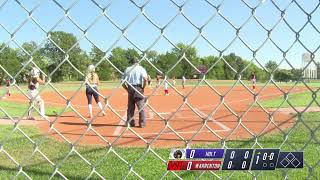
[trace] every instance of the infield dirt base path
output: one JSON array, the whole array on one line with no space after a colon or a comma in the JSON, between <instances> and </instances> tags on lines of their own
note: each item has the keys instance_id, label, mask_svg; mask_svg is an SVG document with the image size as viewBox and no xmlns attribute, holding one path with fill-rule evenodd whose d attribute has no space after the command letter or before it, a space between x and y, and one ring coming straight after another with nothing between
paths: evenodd
<instances>
[{"instance_id":1,"label":"infield dirt base path","mask_svg":"<svg viewBox=\"0 0 320 180\"><path fill-rule=\"evenodd\" d=\"M60 118L50 117L51 127L49 121L39 121L38 125L44 134L48 133L55 138L62 141L67 141L71 143L103 145L111 144L115 146L146 147L149 143L153 147L173 147L184 146L187 144L203 144L216 142L223 139L228 140L251 138L258 135L271 132L278 132L287 128L292 127L295 122L295 117L294 113L273 112L273 110L268 110L269 113L273 113L271 116L258 106L254 106L249 110L250 105L254 103L253 95L248 92L243 86L238 86L225 95L223 101L226 104L221 104L221 97L208 87L198 87L186 100L172 89L169 96L165 96L162 87L153 94L154 95L149 97L148 102L153 109L146 107L145 109L147 116L147 126L144 128L135 127L129 128L125 126L125 122L120 119L126 119L127 93L123 90L109 90L99 91L106 97L110 96L106 110L107 115L94 118L89 124L75 112L68 112L62 113ZM84 91L76 92L63 92L62 94L68 99L74 96L70 104L72 107L84 117L87 118L87 103ZM51 92L41 94L47 105L52 105L66 107L66 100L61 97L58 93ZM283 95L276 87L267 87L259 93L258 101L272 98ZM223 95L230 90L230 87L215 87L217 92ZM27 101L27 97L19 96L14 96L9 100L16 101ZM190 86L185 89L177 88L182 94L187 95L192 89ZM304 91L305 89L297 87L291 91L291 93ZM147 89L145 94L150 94L152 89ZM94 112L97 113L99 109L95 108ZM138 115L135 119L138 125Z\"/></svg>"}]
</instances>

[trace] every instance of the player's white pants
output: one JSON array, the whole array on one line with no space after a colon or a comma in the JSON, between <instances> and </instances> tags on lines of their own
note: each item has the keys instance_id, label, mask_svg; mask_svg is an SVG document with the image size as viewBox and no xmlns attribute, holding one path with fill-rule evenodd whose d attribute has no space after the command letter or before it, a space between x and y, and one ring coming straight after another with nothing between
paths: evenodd
<instances>
[{"instance_id":1,"label":"player's white pants","mask_svg":"<svg viewBox=\"0 0 320 180\"><path fill-rule=\"evenodd\" d=\"M40 115L43 117L45 117L45 106L44 101L40 96L39 94L37 97L38 91L36 90L31 90L29 94L30 96L39 107ZM31 109L33 108L29 109L28 113L28 117L31 117L32 115L32 113L33 109Z\"/></svg>"}]
</instances>

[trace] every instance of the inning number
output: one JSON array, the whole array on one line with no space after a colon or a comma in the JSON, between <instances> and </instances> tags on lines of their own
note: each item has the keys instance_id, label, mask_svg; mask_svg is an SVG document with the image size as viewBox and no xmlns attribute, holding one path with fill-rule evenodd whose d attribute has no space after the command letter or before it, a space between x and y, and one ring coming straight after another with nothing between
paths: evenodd
<instances>
[{"instance_id":1,"label":"inning number","mask_svg":"<svg viewBox=\"0 0 320 180\"><path fill-rule=\"evenodd\" d=\"M256 163L257 165L259 161L259 157L261 156L257 156Z\"/></svg>"}]
</instances>

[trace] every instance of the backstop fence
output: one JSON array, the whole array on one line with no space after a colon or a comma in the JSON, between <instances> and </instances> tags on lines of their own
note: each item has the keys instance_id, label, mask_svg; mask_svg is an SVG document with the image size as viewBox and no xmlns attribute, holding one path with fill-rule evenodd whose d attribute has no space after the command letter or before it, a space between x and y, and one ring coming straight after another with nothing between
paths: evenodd
<instances>
[{"instance_id":1,"label":"backstop fence","mask_svg":"<svg viewBox=\"0 0 320 180\"><path fill-rule=\"evenodd\" d=\"M190 0L180 1L172 0L160 1L152 0L138 1L134 0L122 1L76 0L71 1L47 0L32 1L12 0L2 0L0 5L1 19L0 23L2 44L0 48L2 79L10 79L11 96L1 100L0 109L2 113L2 121L9 122L5 127L10 129L0 138L0 153L4 163L0 163L0 171L12 178L37 178L37 172L30 170L30 166L37 167L31 162L38 157L48 164L47 171L40 177L55 178L89 178L105 179L112 178L112 173L108 175L97 168L112 153L125 167L122 178L147 179L156 177L145 176L142 169L136 168L143 161L148 164L149 155L165 167L168 160L165 153L158 152L158 147L153 146L168 129L184 143L178 147L202 147L192 141L206 129L208 134L216 138L211 146L222 148L238 147L234 143L236 140L249 142L239 147L272 148L286 148L295 151L304 151L308 149L314 149L312 161L306 161L302 178L319 179L319 123L315 120L310 126L309 119L305 115L309 110L318 111L320 106L318 98L319 86L303 81L302 72L310 66L317 64L316 59L320 44L310 44L306 39L317 39L320 35L318 20L320 1L306 2L297 0L279 1L273 0L257 1L241 0L237 1L225 0L218 1L202 0ZM127 45L138 51L139 62L163 77L159 86L153 86L147 95L145 106L154 117L158 117L163 127L149 140L138 130L125 124L127 119L117 112L110 101L122 88L123 81L116 83L109 96L100 95L104 102L104 108L120 121L119 126L124 126L120 133L116 134L114 139L110 139L96 130L95 121L100 113L91 119L77 109L73 102L75 95L82 91L86 81L81 82L70 97L65 96L61 89L57 88L53 78L59 72L65 77L65 72L75 72L83 80L86 75L81 58L72 56L83 41L96 48L102 54L97 62L92 62L97 69L105 63L107 67L120 76L124 73L118 62L109 58L113 50L125 40ZM37 67L47 79L38 94L44 97L47 89L56 94L64 101L63 111L51 117L44 117L46 132L40 136L49 137L53 134L62 142L68 144L65 154L54 160L46 152L50 149L45 139L30 134L23 124L27 111L20 117L15 117L14 112L9 109L11 97L18 95L30 100L27 109L33 109L39 113L35 99L30 97L21 79L30 71L30 67ZM149 103L167 81L170 89L180 100L176 109L167 116L159 111L156 103ZM87 126L74 141L68 140L64 129L55 128L57 124L69 108ZM178 57L165 71L157 66L156 61L147 54L163 41L175 49ZM201 119L199 129L188 132L191 137L185 138L171 123L185 107L189 108L195 119ZM180 64L183 64L196 74L201 74L190 86L188 93L181 93L181 87L175 86L170 79ZM92 162L88 156L83 154L81 140L87 136L89 131L102 140L105 151L98 160ZM201 112L197 106L188 101L200 86L208 88L208 92L216 93L218 98L216 105ZM221 135L207 124L215 118L221 106L225 108L235 120L235 126L227 127L227 132ZM207 68L206 72L201 72L188 53L201 39L202 43L198 50L202 52L208 49L207 54L216 56L216 60L206 64ZM66 161L71 157L76 157L91 168L85 176L71 176L64 170ZM254 131L244 123L247 114L257 108L263 111L266 123L259 132ZM135 159L129 161L124 152L129 153L136 153L136 149L116 145L129 132L142 142L140 146L142 150ZM281 103L272 109L264 107L260 95L270 85L280 92ZM207 74L214 71L221 62L227 70L234 75L231 82L220 85L207 78ZM266 80L255 90L251 89L244 74L251 66L255 66L265 74ZM250 96L252 103L238 101L239 106L246 107L239 111L229 104L228 96L239 87ZM233 46L247 55L248 61L238 69L226 58ZM276 81L275 75L285 63L285 72L300 69L294 76L298 77L283 88L283 84ZM278 112L282 112L284 103L294 116L292 124L283 130L276 122ZM60 47L68 36L53 37L53 33L65 28L65 21L74 27L68 31L77 32L76 40L67 46ZM208 177L220 179L242 177L236 172L224 173L211 171L194 173L191 178L204 178ZM302 87L310 100L303 108L289 101L294 98L293 91L298 87ZM90 32L102 19L109 27L100 27L100 33L95 35L103 41L115 40L102 49L98 41L90 39ZM289 55L297 46L301 47L298 57L304 52L310 53L310 60L301 67L295 65L300 59L294 60ZM261 139L270 124L280 133L271 132L271 136L281 137L278 143L264 146L265 139ZM143 18L142 33L148 34L148 28L153 29L156 35L152 40L132 32L139 18ZM21 150L28 146L29 150L25 152L21 151L27 157L21 158L15 150L9 149L16 139L16 132L27 142L15 146ZM303 127L302 133L307 136L306 140L297 144L290 141L293 131L299 130L298 127ZM15 47L20 52L19 69L10 69L16 57L7 55L10 47ZM178 172L170 172L163 170L158 178L188 178L188 175ZM182 19L184 23L179 25L185 28L192 28L194 32L184 31L171 35L177 21ZM255 179L270 175L260 171L245 171L246 177ZM85 16L93 16L85 25L78 19L72 15L74 9ZM36 44L33 49L20 43L28 36L35 38ZM279 59L274 68L265 67L263 58L274 58ZM232 137L240 126L248 135L238 139ZM279 178L288 178L293 170L281 170ZM10 21L6 14L12 14L20 17L21 21ZM136 12L130 15L128 8L121 9L122 3ZM28 23L34 24L30 31L24 31ZM220 93L219 86L227 86L228 90ZM119 32L118 37L108 31L114 29ZM274 36L275 31L285 31L282 35ZM188 42L183 46L178 46L177 41ZM54 10L46 10L47 6L55 6ZM44 53L45 57L39 60L39 53ZM293 36L293 41L286 39L289 34ZM260 12L268 13L268 16L260 16ZM267 43L275 49L265 48ZM145 129L150 128L149 118ZM60 71L67 64L69 69ZM157 15L150 15L153 11L158 11ZM118 12L118 16L113 16L111 12ZM269 57L260 54L274 54ZM171 99L167 99L165 103L170 104ZM173 11L171 18L166 15ZM168 18L163 21L161 14ZM208 31L217 35L207 35ZM55 65L52 59L58 59ZM73 164L71 168L76 168L77 164ZM39 18L39 11L44 12ZM219 122L220 126L224 127L223 122ZM248 35L247 28L252 30ZM110 168L119 165L114 163ZM272 9L264 11L264 7ZM214 23L218 18L220 23ZM209 11L208 15L202 11ZM141 41L148 42L141 45ZM158 17L163 22L157 21ZM43 35L38 37L38 32ZM80 167L77 172L82 172ZM42 63L49 65L44 67Z\"/></svg>"}]
</instances>

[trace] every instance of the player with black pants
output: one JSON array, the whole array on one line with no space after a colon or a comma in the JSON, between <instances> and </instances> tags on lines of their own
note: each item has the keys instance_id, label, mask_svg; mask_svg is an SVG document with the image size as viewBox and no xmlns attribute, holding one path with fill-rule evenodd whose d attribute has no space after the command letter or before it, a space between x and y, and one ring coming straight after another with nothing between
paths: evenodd
<instances>
[{"instance_id":1,"label":"player with black pants","mask_svg":"<svg viewBox=\"0 0 320 180\"><path fill-rule=\"evenodd\" d=\"M101 110L103 115L105 115L105 113L103 110L102 104L101 103L99 99L98 89L97 86L98 86L100 82L99 83L99 78L97 74L93 65L90 65L88 68L88 73L86 77L86 96L88 101L89 117L91 118L93 117L92 110L92 97L93 97Z\"/></svg>"}]
</instances>

